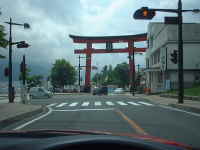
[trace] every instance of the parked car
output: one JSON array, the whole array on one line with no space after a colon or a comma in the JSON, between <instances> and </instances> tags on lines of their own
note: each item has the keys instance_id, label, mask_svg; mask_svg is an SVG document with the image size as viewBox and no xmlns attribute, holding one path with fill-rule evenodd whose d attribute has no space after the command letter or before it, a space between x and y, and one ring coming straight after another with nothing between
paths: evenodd
<instances>
[{"instance_id":1,"label":"parked car","mask_svg":"<svg viewBox=\"0 0 200 150\"><path fill-rule=\"evenodd\" d=\"M123 94L125 92L123 88L116 88L113 93L116 94Z\"/></svg>"},{"instance_id":2,"label":"parked car","mask_svg":"<svg viewBox=\"0 0 200 150\"><path fill-rule=\"evenodd\" d=\"M50 98L54 95L49 91L47 90L43 87L33 87L32 89L31 87L29 94L30 92L30 95L31 99L38 98Z\"/></svg>"}]
</instances>

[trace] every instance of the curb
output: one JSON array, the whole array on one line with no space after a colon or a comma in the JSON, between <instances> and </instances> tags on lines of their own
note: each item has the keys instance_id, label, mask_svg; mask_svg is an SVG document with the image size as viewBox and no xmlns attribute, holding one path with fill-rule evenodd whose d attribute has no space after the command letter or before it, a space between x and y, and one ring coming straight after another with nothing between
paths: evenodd
<instances>
[{"instance_id":1,"label":"curb","mask_svg":"<svg viewBox=\"0 0 200 150\"><path fill-rule=\"evenodd\" d=\"M191 100L196 101L200 101L200 97L198 96L184 96L184 100ZM160 97L171 98L179 98L177 97L179 96L175 95L161 94Z\"/></svg>"},{"instance_id":2,"label":"curb","mask_svg":"<svg viewBox=\"0 0 200 150\"><path fill-rule=\"evenodd\" d=\"M28 118L34 115L47 111L47 108L43 106L41 106L41 107L33 111L21 114L10 118L4 119L6 120L1 120L0 123L0 129L2 129L12 124L22 120L26 118Z\"/></svg>"},{"instance_id":3,"label":"curb","mask_svg":"<svg viewBox=\"0 0 200 150\"><path fill-rule=\"evenodd\" d=\"M192 112L197 113L199 113L200 115L200 109L198 108L191 107L189 106L185 106L177 104L168 104L168 106L170 106L174 108L182 109L183 110Z\"/></svg>"}]
</instances>

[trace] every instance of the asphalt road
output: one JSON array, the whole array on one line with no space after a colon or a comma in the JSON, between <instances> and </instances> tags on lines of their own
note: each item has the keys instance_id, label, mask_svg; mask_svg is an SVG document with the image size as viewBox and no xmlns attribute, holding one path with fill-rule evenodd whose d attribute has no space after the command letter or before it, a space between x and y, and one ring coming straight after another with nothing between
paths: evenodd
<instances>
[{"instance_id":1,"label":"asphalt road","mask_svg":"<svg viewBox=\"0 0 200 150\"><path fill-rule=\"evenodd\" d=\"M14 124L7 128L8 129L22 130L43 129L54 129L63 130L70 129L85 130L106 131L116 133L131 133L154 136L176 141L188 144L196 147L200 147L200 115L196 114L188 113L178 110L173 109L169 107L160 106L141 98L122 95L120 96L112 95L114 96L103 96L81 95L57 95L50 99L34 99L30 102L33 104L45 105L48 106L49 110L47 113L38 115L33 117Z\"/></svg>"}]
</instances>

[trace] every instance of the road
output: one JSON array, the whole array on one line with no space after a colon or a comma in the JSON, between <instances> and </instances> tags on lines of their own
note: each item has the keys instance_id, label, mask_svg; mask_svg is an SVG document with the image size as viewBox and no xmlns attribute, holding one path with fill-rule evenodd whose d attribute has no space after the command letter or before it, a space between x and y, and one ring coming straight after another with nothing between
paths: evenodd
<instances>
[{"instance_id":1,"label":"road","mask_svg":"<svg viewBox=\"0 0 200 150\"><path fill-rule=\"evenodd\" d=\"M44 114L41 114L14 124L7 128L8 129L22 130L41 129L56 129L60 130L65 129L90 130L101 131L106 131L116 133L132 133L146 135L150 135L185 143L196 147L200 147L200 134L199 130L200 120L200 115L196 114L188 113L168 107L157 105L144 99L137 97L127 96L123 95L119 96L114 95L112 96L103 96L81 95L57 95L50 99L34 99L30 102L33 104L46 105L50 110Z\"/></svg>"}]
</instances>

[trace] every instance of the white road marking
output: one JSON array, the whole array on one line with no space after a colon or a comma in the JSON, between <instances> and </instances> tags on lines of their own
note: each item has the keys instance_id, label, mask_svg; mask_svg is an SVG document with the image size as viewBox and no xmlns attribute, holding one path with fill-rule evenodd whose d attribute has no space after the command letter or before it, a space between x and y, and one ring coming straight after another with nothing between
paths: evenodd
<instances>
[{"instance_id":1,"label":"white road marking","mask_svg":"<svg viewBox=\"0 0 200 150\"><path fill-rule=\"evenodd\" d=\"M154 105L149 103L143 102L139 101L141 102L138 102L138 103L149 106L153 106Z\"/></svg>"},{"instance_id":2,"label":"white road marking","mask_svg":"<svg viewBox=\"0 0 200 150\"><path fill-rule=\"evenodd\" d=\"M80 106L88 106L89 104L89 102L85 102Z\"/></svg>"},{"instance_id":3,"label":"white road marking","mask_svg":"<svg viewBox=\"0 0 200 150\"><path fill-rule=\"evenodd\" d=\"M109 101L107 101L106 104L112 106L114 105L114 103Z\"/></svg>"},{"instance_id":4,"label":"white road marking","mask_svg":"<svg viewBox=\"0 0 200 150\"><path fill-rule=\"evenodd\" d=\"M51 111L62 112L68 112L73 111L71 112L78 111L107 111L114 110L114 108L107 108L105 109L81 109L67 110L53 110Z\"/></svg>"},{"instance_id":5,"label":"white road marking","mask_svg":"<svg viewBox=\"0 0 200 150\"><path fill-rule=\"evenodd\" d=\"M54 103L47 105L47 107L51 107L57 104L58 103Z\"/></svg>"},{"instance_id":6,"label":"white road marking","mask_svg":"<svg viewBox=\"0 0 200 150\"><path fill-rule=\"evenodd\" d=\"M101 106L102 104L102 103L98 101L93 104L96 106Z\"/></svg>"},{"instance_id":7,"label":"white road marking","mask_svg":"<svg viewBox=\"0 0 200 150\"><path fill-rule=\"evenodd\" d=\"M52 108L50 107L47 108L49 109L47 113L40 116L36 118L21 125L13 129L14 130L19 130L30 124L43 118L51 114L52 112Z\"/></svg>"},{"instance_id":8,"label":"white road marking","mask_svg":"<svg viewBox=\"0 0 200 150\"><path fill-rule=\"evenodd\" d=\"M126 102L132 105L139 106L140 104L133 102Z\"/></svg>"},{"instance_id":9,"label":"white road marking","mask_svg":"<svg viewBox=\"0 0 200 150\"><path fill-rule=\"evenodd\" d=\"M161 108L169 109L169 110L182 112L195 116L200 117L200 114L196 113L190 112L176 108L171 107L167 106L162 106L160 105Z\"/></svg>"},{"instance_id":10,"label":"white road marking","mask_svg":"<svg viewBox=\"0 0 200 150\"><path fill-rule=\"evenodd\" d=\"M61 103L61 104L56 106L58 109L58 107L62 107L68 104L66 103Z\"/></svg>"},{"instance_id":11,"label":"white road marking","mask_svg":"<svg viewBox=\"0 0 200 150\"><path fill-rule=\"evenodd\" d=\"M123 106L127 105L129 105L121 101L116 102L118 103L118 104Z\"/></svg>"},{"instance_id":12,"label":"white road marking","mask_svg":"<svg viewBox=\"0 0 200 150\"><path fill-rule=\"evenodd\" d=\"M73 103L68 106L73 107L78 105L78 103L76 102Z\"/></svg>"}]
</instances>

